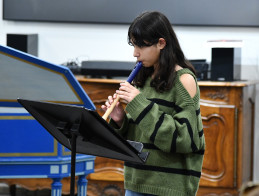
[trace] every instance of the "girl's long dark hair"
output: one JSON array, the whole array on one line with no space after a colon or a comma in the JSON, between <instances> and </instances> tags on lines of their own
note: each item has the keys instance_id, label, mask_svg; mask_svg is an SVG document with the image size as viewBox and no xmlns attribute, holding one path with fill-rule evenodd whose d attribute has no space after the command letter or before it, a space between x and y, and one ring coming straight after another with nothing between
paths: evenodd
<instances>
[{"instance_id":1,"label":"girl's long dark hair","mask_svg":"<svg viewBox=\"0 0 259 196\"><path fill-rule=\"evenodd\" d=\"M195 70L189 61L185 57L182 51L179 43L175 33L169 21L166 16L159 12L145 12L136 18L130 26L128 32L128 43L131 45L135 45L139 47L145 47L151 46L158 43L159 38L164 38L166 42L166 46L161 50L159 60L159 64L155 71L153 67L147 68L143 67L133 81L133 84L138 87L143 87L147 78L153 75L151 86L155 88L159 92L163 92L171 89L175 78L175 68L177 64L184 68L189 68L195 75Z\"/></svg>"}]
</instances>

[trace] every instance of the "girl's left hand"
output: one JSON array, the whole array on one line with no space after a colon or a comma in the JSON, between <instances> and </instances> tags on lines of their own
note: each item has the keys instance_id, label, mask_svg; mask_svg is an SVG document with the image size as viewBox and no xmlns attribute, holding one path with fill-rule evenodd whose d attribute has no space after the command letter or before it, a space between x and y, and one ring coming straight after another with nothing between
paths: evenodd
<instances>
[{"instance_id":1,"label":"girl's left hand","mask_svg":"<svg viewBox=\"0 0 259 196\"><path fill-rule=\"evenodd\" d=\"M140 93L140 91L129 83L127 82L123 82L125 83L121 83L120 86L119 90L116 91L116 92L120 97L120 99L122 99L126 101L128 103L132 101L135 97L136 96Z\"/></svg>"}]
</instances>

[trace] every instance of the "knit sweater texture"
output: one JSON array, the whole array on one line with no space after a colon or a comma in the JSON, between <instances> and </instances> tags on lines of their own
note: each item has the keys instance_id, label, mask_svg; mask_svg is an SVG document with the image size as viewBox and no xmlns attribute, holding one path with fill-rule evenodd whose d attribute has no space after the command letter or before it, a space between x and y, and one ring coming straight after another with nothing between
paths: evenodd
<instances>
[{"instance_id":1,"label":"knit sweater texture","mask_svg":"<svg viewBox=\"0 0 259 196\"><path fill-rule=\"evenodd\" d=\"M205 142L199 104L200 94L199 87L195 75L188 69L184 68L177 72L174 84L171 90L161 93L157 92L150 84L151 78L147 79L144 87L139 89L141 93L136 96L125 108L127 114L121 127L115 130L126 139L143 143L144 147L143 151L147 151L150 153L146 163L140 164L125 162L124 171L124 184L125 188L133 191L152 194L162 196L191 196L196 195L198 189L201 173L205 146ZM180 80L181 74L190 74L195 78L197 90L196 95L192 98L184 87ZM111 120L110 124L116 128L115 122Z\"/></svg>"}]
</instances>

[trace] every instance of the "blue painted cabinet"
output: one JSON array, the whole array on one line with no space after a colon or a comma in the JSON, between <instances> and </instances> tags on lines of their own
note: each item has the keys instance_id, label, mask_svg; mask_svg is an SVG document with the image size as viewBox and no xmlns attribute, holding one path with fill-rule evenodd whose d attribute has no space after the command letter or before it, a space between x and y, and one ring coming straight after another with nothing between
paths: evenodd
<instances>
[{"instance_id":1,"label":"blue painted cabinet","mask_svg":"<svg viewBox=\"0 0 259 196\"><path fill-rule=\"evenodd\" d=\"M3 179L50 178L53 180L52 187L52 196L60 196L62 187L61 179L71 175L71 152L63 146L51 135L17 102L17 98L21 98L59 103L63 103L83 106L89 109L95 110L95 106L91 101L88 96L74 77L71 71L66 67L52 64L30 55L5 46L0 46L0 140L0 176L1 182ZM75 175L78 176L78 195L85 196L87 184L86 177L89 174L94 172L94 163L95 157L90 155L76 154L76 168Z\"/></svg>"}]
</instances>

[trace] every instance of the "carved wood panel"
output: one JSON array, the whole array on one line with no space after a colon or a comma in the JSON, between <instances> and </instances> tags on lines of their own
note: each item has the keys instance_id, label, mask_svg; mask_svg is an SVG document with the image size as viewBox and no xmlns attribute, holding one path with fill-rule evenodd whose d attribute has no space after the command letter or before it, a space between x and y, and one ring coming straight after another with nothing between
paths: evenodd
<instances>
[{"instance_id":1,"label":"carved wood panel","mask_svg":"<svg viewBox=\"0 0 259 196\"><path fill-rule=\"evenodd\" d=\"M236 121L235 116L236 110L234 106L228 105L220 106L222 105L214 106L216 105L205 104L201 103L201 111L204 129L205 138L206 142L206 146L201 180L200 183L201 186L222 187L234 187L235 182L234 181L235 173L234 168L236 168L235 162L236 156L235 150L236 146L235 139L235 134Z\"/></svg>"}]
</instances>

